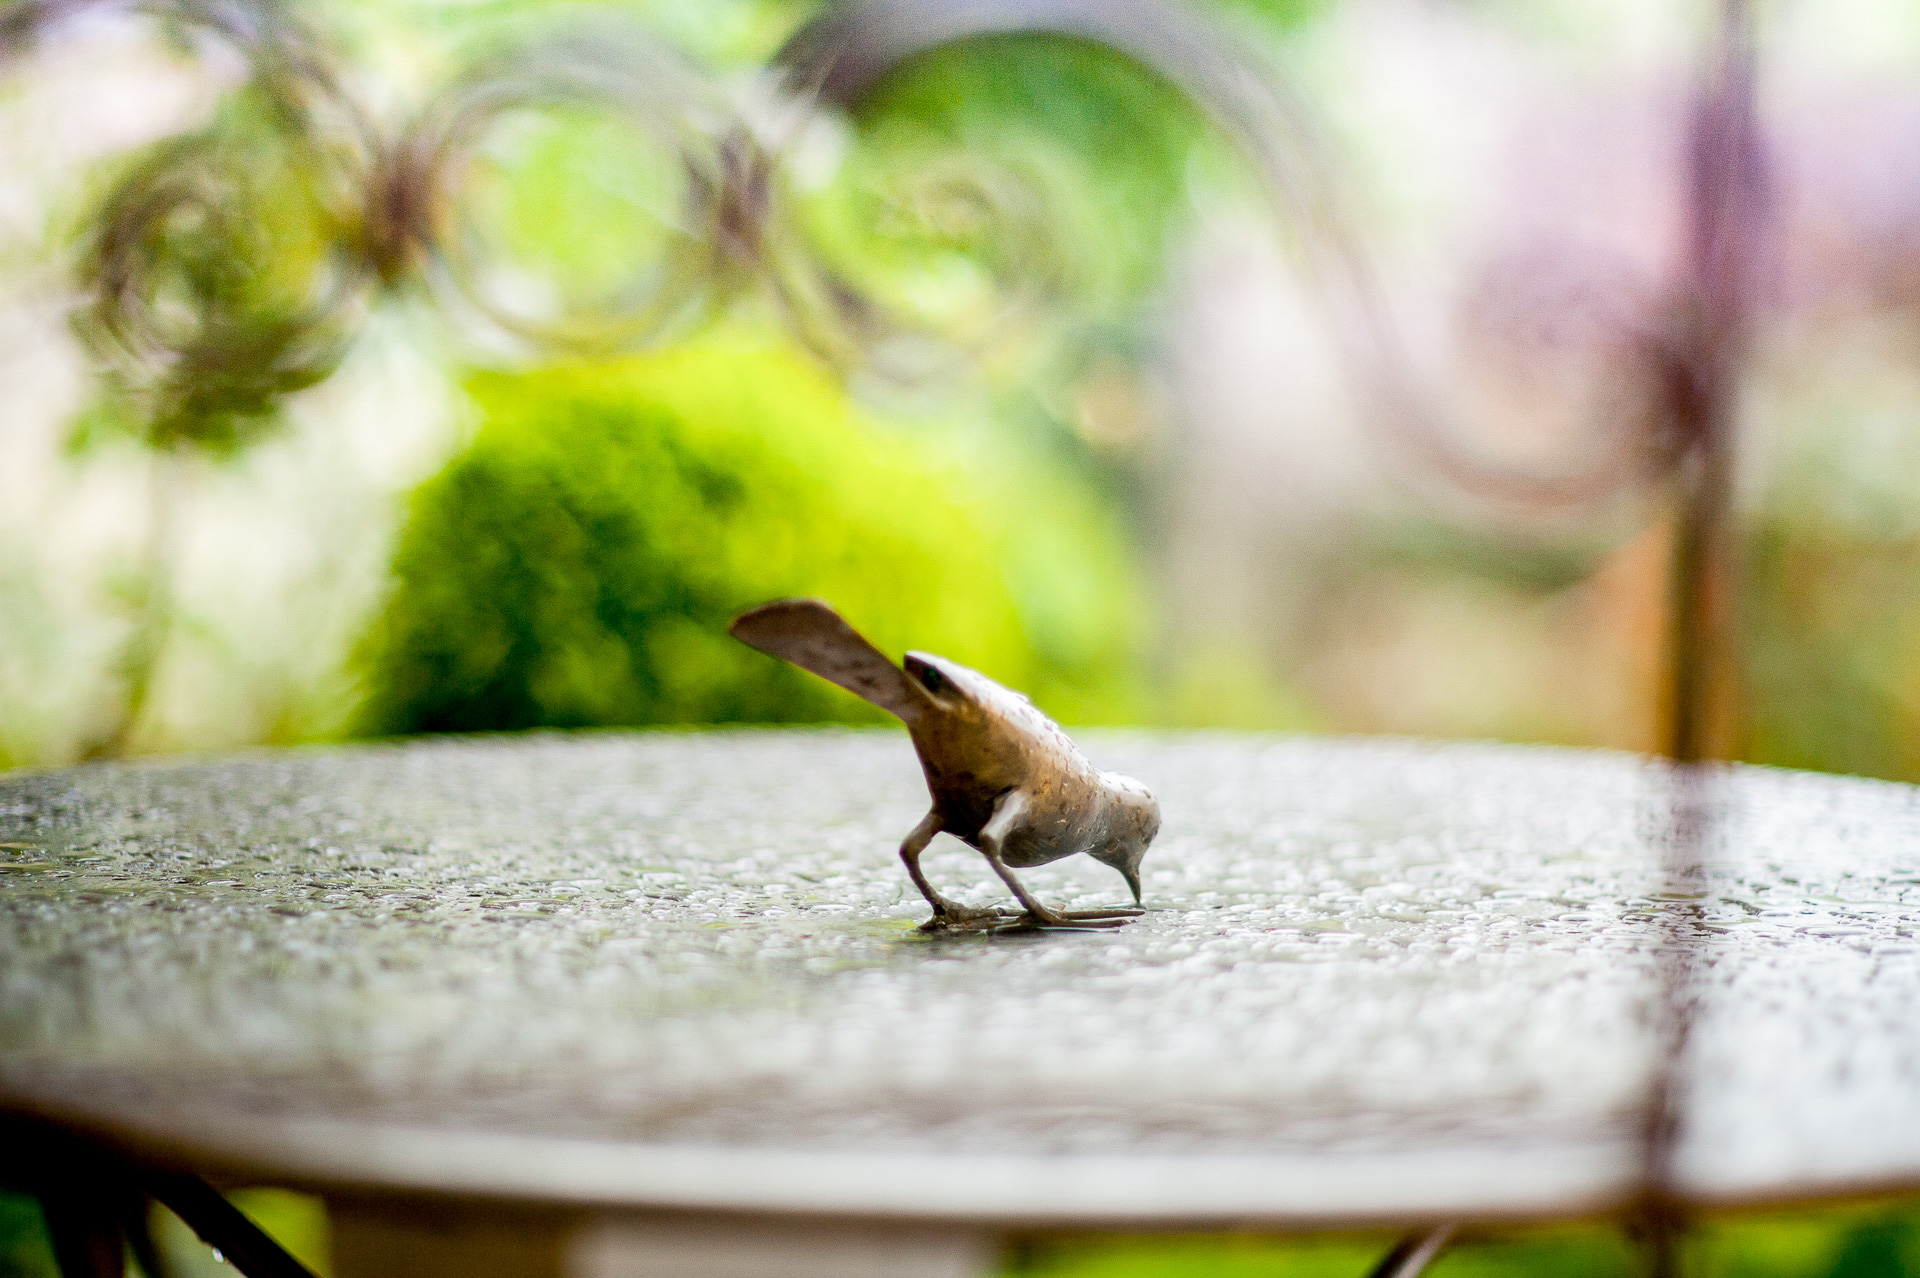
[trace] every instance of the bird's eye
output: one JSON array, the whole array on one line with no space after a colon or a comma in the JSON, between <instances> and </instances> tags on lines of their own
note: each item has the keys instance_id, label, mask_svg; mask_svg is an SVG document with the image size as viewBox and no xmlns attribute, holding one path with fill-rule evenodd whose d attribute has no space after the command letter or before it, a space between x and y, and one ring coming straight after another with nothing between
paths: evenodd
<instances>
[{"instance_id":1,"label":"bird's eye","mask_svg":"<svg viewBox=\"0 0 1920 1278\"><path fill-rule=\"evenodd\" d=\"M944 678L936 668L926 665L920 672L920 679L926 689L931 692L938 693L944 684Z\"/></svg>"}]
</instances>

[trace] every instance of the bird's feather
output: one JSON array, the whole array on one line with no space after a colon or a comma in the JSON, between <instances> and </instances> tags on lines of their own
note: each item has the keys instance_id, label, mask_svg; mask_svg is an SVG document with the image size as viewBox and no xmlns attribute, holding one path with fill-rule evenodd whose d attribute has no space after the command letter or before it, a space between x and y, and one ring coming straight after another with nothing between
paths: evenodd
<instances>
[{"instance_id":1,"label":"bird's feather","mask_svg":"<svg viewBox=\"0 0 1920 1278\"><path fill-rule=\"evenodd\" d=\"M728 633L750 646L793 663L873 703L911 724L926 706L929 694L821 600L803 598L774 601L739 614L730 624Z\"/></svg>"}]
</instances>

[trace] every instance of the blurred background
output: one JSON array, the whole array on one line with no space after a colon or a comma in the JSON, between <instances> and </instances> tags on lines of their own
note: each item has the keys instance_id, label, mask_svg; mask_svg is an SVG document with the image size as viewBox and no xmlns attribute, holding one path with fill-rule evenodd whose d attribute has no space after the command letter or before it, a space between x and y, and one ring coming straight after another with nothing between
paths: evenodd
<instances>
[{"instance_id":1,"label":"blurred background","mask_svg":"<svg viewBox=\"0 0 1920 1278\"><path fill-rule=\"evenodd\" d=\"M826 596L884 648L938 650L1024 690L1062 722L1483 737L1655 751L1667 740L1669 595L1676 525L1668 348L1690 321L1689 173L1719 7L1661 0L1265 0L827 8L794 0L302 0L301 4L0 0L0 767L402 733L667 724L875 721L864 705L724 638L733 611L782 593ZM1756 762L1920 781L1920 8L1897 0L1779 0L1756 9L1749 299L1734 393L1733 620L1721 653L1738 686L1714 748ZM1713 1273L1906 1273L1920 1234L1899 1214L1778 1235L1801 1268L1770 1268L1723 1238ZM1041 1248L1020 1262L1033 1272L1190 1272L1179 1249L1064 1257ZM1624 1272L1609 1245L1575 1239L1554 1272ZM1213 1251L1209 1272L1283 1272L1274 1256Z\"/></svg>"},{"instance_id":2,"label":"blurred background","mask_svg":"<svg viewBox=\"0 0 1920 1278\"><path fill-rule=\"evenodd\" d=\"M304 3L294 8L10 0L0 118L0 765L431 730L860 718L857 704L726 643L718 626L734 608L783 592L829 596L885 647L941 650L1029 691L1062 721L1378 732L1658 748L1671 517L1649 351L1684 301L1689 113L1704 72L1713 7L1637 0L1243 0L1174 10L1273 88L1259 103L1197 101L1175 49L1156 68L1085 39L1008 33L886 55L851 89L788 44L821 11L801 3ZM1763 232L1737 417L1741 712L1724 748L1753 761L1919 779L1920 371L1920 15L1892 0L1767 5L1757 23ZM1356 329L1327 263L1358 258L1384 340Z\"/></svg>"}]
</instances>

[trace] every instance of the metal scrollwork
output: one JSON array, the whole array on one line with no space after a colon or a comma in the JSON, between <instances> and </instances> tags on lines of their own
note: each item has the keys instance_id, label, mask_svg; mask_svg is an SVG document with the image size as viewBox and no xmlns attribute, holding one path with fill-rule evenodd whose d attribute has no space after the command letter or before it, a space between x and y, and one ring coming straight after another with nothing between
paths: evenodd
<instances>
[{"instance_id":1,"label":"metal scrollwork","mask_svg":"<svg viewBox=\"0 0 1920 1278\"><path fill-rule=\"evenodd\" d=\"M753 260L764 220L770 167L714 88L687 65L631 31L600 28L576 31L507 50L478 65L435 102L393 147L382 185L382 268L389 279L412 267L423 272L438 297L532 343L568 349L613 349L650 342L706 308ZM529 304L499 284L500 253L467 200L466 180L480 161L488 138L511 116L570 109L604 113L647 137L680 171L674 206L658 219L659 249L634 272L590 299Z\"/></svg>"},{"instance_id":2,"label":"metal scrollwork","mask_svg":"<svg viewBox=\"0 0 1920 1278\"><path fill-rule=\"evenodd\" d=\"M228 45L245 58L251 77L202 129L163 141L132 161L106 192L82 239L78 267L87 302L76 314L76 329L103 365L113 386L138 404L148 442L165 449L189 444L218 450L237 446L270 417L281 396L327 378L344 357L366 311L372 279L362 247L362 199L374 149L370 128L311 40L272 6L235 3L194 4L171 0L124 4L73 0L30 4L9 12L0 29L0 62L29 45L51 26L85 11L133 11Z\"/></svg>"},{"instance_id":3,"label":"metal scrollwork","mask_svg":"<svg viewBox=\"0 0 1920 1278\"><path fill-rule=\"evenodd\" d=\"M1548 508L1587 506L1650 484L1671 471L1685 444L1670 427L1688 375L1681 340L1653 309L1605 316L1605 331L1591 334L1623 388L1617 411L1592 414L1572 456L1559 465L1533 466L1485 451L1447 420L1415 374L1326 146L1308 114L1270 69L1249 57L1244 43L1195 12L1153 0L859 0L831 10L795 35L777 58L796 90L812 85L823 106L844 110L857 106L892 72L935 49L990 35L1044 34L1082 39L1119 52L1180 90L1205 113L1254 169L1273 210L1299 234L1305 278L1318 296L1353 380L1377 427L1423 470L1492 500ZM1514 299L1523 304L1540 296L1530 281Z\"/></svg>"},{"instance_id":4,"label":"metal scrollwork","mask_svg":"<svg viewBox=\"0 0 1920 1278\"><path fill-rule=\"evenodd\" d=\"M1275 74L1211 20L1160 0L865 0L832 8L798 32L776 57L776 107L763 111L642 34L612 23L570 28L496 50L435 96L406 126L382 135L341 86L320 43L273 0L23 0L0 13L0 66L49 27L83 11L139 12L224 42L244 55L252 76L207 129L157 146L128 167L106 198L84 249L82 333L118 383L138 396L155 442L233 443L289 392L323 379L340 363L377 291L420 281L445 310L534 349L617 350L663 340L745 292L759 292L797 337L834 363L908 381L1028 345L1035 326L1065 310L1074 288L1071 254L1044 179L999 156L922 155L860 174L869 188L843 217L890 251L864 254L819 232L787 163L798 139L817 126L854 131L854 111L891 71L938 47L987 35L1046 34L1085 40L1122 54L1188 96L1239 150L1303 248L1301 264L1377 425L1423 468L1485 495L1547 507L1589 505L1667 474L1686 443L1671 428L1692 380L1684 338L1657 304L1590 315L1603 375L1627 388L1585 415L1574 457L1534 468L1485 451L1448 423L1414 373L1318 132ZM621 212L611 232L631 232L618 261L572 284L518 260L488 208L490 173L513 130L528 119L571 112L595 115L644 139L660 159L661 189L652 207ZM1520 332L1533 320L1514 311L1547 294L1525 281L1486 313ZM969 271L946 271L944 293L928 281L958 258Z\"/></svg>"}]
</instances>

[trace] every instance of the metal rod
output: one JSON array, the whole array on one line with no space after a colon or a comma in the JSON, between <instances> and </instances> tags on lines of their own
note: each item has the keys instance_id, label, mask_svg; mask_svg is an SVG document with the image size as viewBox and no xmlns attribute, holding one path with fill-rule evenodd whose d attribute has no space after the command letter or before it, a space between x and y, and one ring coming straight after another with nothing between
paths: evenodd
<instances>
[{"instance_id":1,"label":"metal rod","mask_svg":"<svg viewBox=\"0 0 1920 1278\"><path fill-rule=\"evenodd\" d=\"M1369 1273L1369 1278L1417 1278L1442 1253L1457 1231L1458 1225L1449 1223L1428 1229L1415 1231L1403 1237Z\"/></svg>"},{"instance_id":2,"label":"metal rod","mask_svg":"<svg viewBox=\"0 0 1920 1278\"><path fill-rule=\"evenodd\" d=\"M1696 990L1696 968L1706 890L1703 863L1714 817L1714 760L1728 753L1734 704L1736 630L1733 513L1737 376L1745 345L1753 255L1762 220L1763 174L1754 99L1755 61L1751 13L1745 0L1723 0L1710 71L1694 115L1688 173L1689 295L1683 325L1671 344L1670 419L1683 451L1676 473L1676 508L1668 633L1669 687L1667 751L1674 765L1655 935L1658 1056L1644 1114L1641 1184L1635 1223L1648 1248L1649 1271L1658 1278L1676 1273L1678 1244L1685 1222L1675 1181Z\"/></svg>"},{"instance_id":3,"label":"metal rod","mask_svg":"<svg viewBox=\"0 0 1920 1278\"><path fill-rule=\"evenodd\" d=\"M14 1153L23 1176L21 1186L41 1201L63 1278L122 1278L128 1245L152 1278L163 1278L150 1263L157 1258L146 1228L148 1198L167 1207L247 1278L316 1278L312 1273L202 1178L189 1172L157 1166L47 1122L21 1116L0 1114L0 1145Z\"/></svg>"},{"instance_id":4,"label":"metal rod","mask_svg":"<svg viewBox=\"0 0 1920 1278\"><path fill-rule=\"evenodd\" d=\"M314 1274L205 1181L189 1173L150 1171L140 1178L141 1188L180 1217L199 1237L248 1278L315 1278Z\"/></svg>"}]
</instances>

